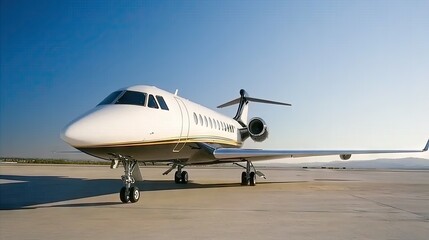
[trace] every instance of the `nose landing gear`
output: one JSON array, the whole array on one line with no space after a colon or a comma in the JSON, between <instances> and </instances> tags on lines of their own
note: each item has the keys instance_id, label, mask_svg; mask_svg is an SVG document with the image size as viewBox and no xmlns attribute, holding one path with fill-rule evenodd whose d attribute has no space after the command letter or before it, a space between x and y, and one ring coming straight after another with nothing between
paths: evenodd
<instances>
[{"instance_id":1,"label":"nose landing gear","mask_svg":"<svg viewBox=\"0 0 429 240\"><path fill-rule=\"evenodd\" d=\"M124 156L117 154L119 155L115 155L116 160L112 160L111 168L116 168L120 160L123 164L124 170L124 174L121 178L124 184L120 191L120 198L121 202L126 203L130 202L133 203L138 202L140 198L140 192L138 186L132 186L136 181L133 175L134 171L138 171L138 178L142 178L139 170L137 161Z\"/></svg>"},{"instance_id":2,"label":"nose landing gear","mask_svg":"<svg viewBox=\"0 0 429 240\"><path fill-rule=\"evenodd\" d=\"M121 188L120 193L120 198L123 203L127 203L130 202L134 203L139 201L140 197L139 187L131 185L135 183L135 180L132 174L136 167L138 167L137 161L133 160L124 159L122 162L124 166L124 171L125 173L121 178L125 186Z\"/></svg>"}]
</instances>

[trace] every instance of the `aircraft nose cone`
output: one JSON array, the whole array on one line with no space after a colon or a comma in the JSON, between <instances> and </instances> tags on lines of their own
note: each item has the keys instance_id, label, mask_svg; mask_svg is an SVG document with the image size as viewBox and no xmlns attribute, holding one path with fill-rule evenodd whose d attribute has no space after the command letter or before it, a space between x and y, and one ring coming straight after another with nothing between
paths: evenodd
<instances>
[{"instance_id":1,"label":"aircraft nose cone","mask_svg":"<svg viewBox=\"0 0 429 240\"><path fill-rule=\"evenodd\" d=\"M85 130L86 128L82 122L83 121L77 120L68 125L61 131L61 135L60 135L63 140L72 146L77 147L75 146L80 146L85 145Z\"/></svg>"},{"instance_id":2,"label":"aircraft nose cone","mask_svg":"<svg viewBox=\"0 0 429 240\"><path fill-rule=\"evenodd\" d=\"M113 105L109 106L97 107L84 114L79 118L67 125L61 132L61 138L70 145L76 148L105 146L119 143L136 142L145 137L145 126L147 126L141 116L143 115L141 111L136 111L135 106L120 106ZM128 114L123 114L124 110Z\"/></svg>"},{"instance_id":3,"label":"aircraft nose cone","mask_svg":"<svg viewBox=\"0 0 429 240\"><path fill-rule=\"evenodd\" d=\"M98 111L96 110L92 110L73 121L63 128L60 135L61 138L70 145L74 147L82 147L91 145L98 144L93 137L101 134L99 133L103 131L103 127L99 120L96 116Z\"/></svg>"},{"instance_id":4,"label":"aircraft nose cone","mask_svg":"<svg viewBox=\"0 0 429 240\"><path fill-rule=\"evenodd\" d=\"M103 145L122 140L117 137L121 137L124 129L125 124L122 122L130 122L125 118L120 118L120 110L114 106L109 106L107 107L99 107L91 110L69 124L62 130L60 135L62 139L70 145L77 148L82 147L90 147Z\"/></svg>"}]
</instances>

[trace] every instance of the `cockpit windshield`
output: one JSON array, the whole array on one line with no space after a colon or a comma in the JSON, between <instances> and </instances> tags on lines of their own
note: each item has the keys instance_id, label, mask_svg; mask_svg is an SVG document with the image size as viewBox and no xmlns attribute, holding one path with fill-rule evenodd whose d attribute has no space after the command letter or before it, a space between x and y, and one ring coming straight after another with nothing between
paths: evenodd
<instances>
[{"instance_id":1,"label":"cockpit windshield","mask_svg":"<svg viewBox=\"0 0 429 240\"><path fill-rule=\"evenodd\" d=\"M97 105L120 104L146 106L146 105L151 108L159 109L159 105L162 110L169 110L169 109L163 97L156 95L156 99L152 94L148 95L147 93L134 91L123 90L121 91L116 91L112 93L107 97L100 103Z\"/></svg>"},{"instance_id":2,"label":"cockpit windshield","mask_svg":"<svg viewBox=\"0 0 429 240\"><path fill-rule=\"evenodd\" d=\"M146 97L146 93L131 91L127 91L114 103L117 104L122 104L137 105L144 106L145 104Z\"/></svg>"},{"instance_id":3,"label":"cockpit windshield","mask_svg":"<svg viewBox=\"0 0 429 240\"><path fill-rule=\"evenodd\" d=\"M112 93L107 97L99 104L97 105L118 104L122 104L145 106L146 97L146 93L141 92L129 91L117 91Z\"/></svg>"},{"instance_id":4,"label":"cockpit windshield","mask_svg":"<svg viewBox=\"0 0 429 240\"><path fill-rule=\"evenodd\" d=\"M117 91L110 94L110 95L106 97L103 101L98 104L99 105L101 105L112 104L115 99L116 101L117 97L124 91Z\"/></svg>"}]
</instances>

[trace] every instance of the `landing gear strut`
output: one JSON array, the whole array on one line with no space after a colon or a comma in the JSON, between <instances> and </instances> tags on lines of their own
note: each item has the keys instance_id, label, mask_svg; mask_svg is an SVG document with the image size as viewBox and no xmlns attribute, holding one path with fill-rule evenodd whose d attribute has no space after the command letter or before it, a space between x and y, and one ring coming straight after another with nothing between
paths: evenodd
<instances>
[{"instance_id":1,"label":"landing gear strut","mask_svg":"<svg viewBox=\"0 0 429 240\"><path fill-rule=\"evenodd\" d=\"M132 202L133 203L139 201L140 197L140 192L138 187L137 186L133 186L131 185L135 183L135 180L132 174L134 170L138 165L136 160L132 160L120 155L118 158L121 160L124 167L124 173L125 173L121 178L125 186L121 188L120 193L120 200L124 203Z\"/></svg>"}]
</instances>

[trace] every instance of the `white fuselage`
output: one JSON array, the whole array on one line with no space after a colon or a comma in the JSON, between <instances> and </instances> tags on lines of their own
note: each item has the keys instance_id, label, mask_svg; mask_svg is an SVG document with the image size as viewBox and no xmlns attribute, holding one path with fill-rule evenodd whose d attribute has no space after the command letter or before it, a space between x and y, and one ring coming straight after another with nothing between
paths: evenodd
<instances>
[{"instance_id":1,"label":"white fuselage","mask_svg":"<svg viewBox=\"0 0 429 240\"><path fill-rule=\"evenodd\" d=\"M94 156L104 159L110 159L115 155L120 154L141 161L167 161L176 160L196 162L209 162L213 160L200 155L197 143L207 143L229 147L241 147L242 141L239 131L242 126L235 120L195 103L155 87L140 85L122 89L122 92L128 91L145 93L146 97L145 103L141 105L111 103L99 105L71 123L64 129L61 136L67 143L80 150ZM161 103L157 101L158 108L149 107L148 99L150 95L163 97L168 109L161 109Z\"/></svg>"}]
</instances>

